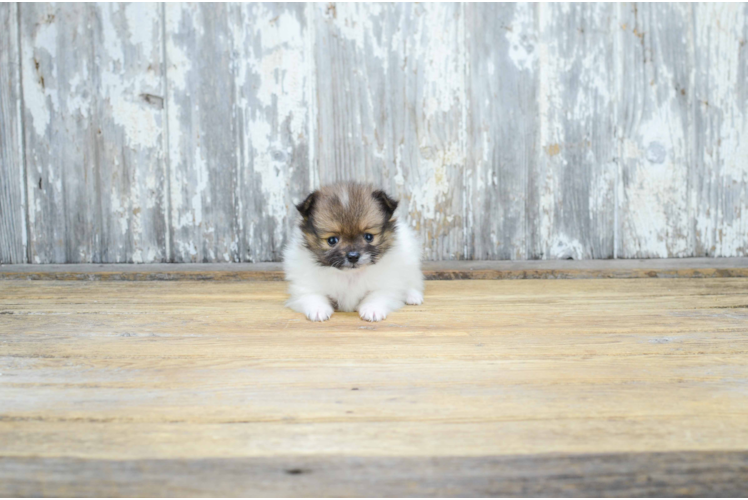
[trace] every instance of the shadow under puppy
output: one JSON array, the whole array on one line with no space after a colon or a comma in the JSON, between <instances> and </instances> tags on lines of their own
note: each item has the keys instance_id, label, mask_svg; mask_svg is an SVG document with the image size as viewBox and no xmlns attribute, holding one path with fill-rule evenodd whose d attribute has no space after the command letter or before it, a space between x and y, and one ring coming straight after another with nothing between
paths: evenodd
<instances>
[{"instance_id":1,"label":"shadow under puppy","mask_svg":"<svg viewBox=\"0 0 748 500\"><path fill-rule=\"evenodd\" d=\"M381 190L370 185L349 182L330 185L313 192L297 207L302 219L299 225L295 227L284 253L284 269L286 278L290 283L289 291L291 296L286 305L295 311L303 313L312 321L324 321L330 318L335 308L341 311L357 311L362 319L369 321L380 321L406 303L415 305L423 303L423 276L421 270L420 246L409 227L398 222L394 216L398 203Z\"/></svg>"}]
</instances>

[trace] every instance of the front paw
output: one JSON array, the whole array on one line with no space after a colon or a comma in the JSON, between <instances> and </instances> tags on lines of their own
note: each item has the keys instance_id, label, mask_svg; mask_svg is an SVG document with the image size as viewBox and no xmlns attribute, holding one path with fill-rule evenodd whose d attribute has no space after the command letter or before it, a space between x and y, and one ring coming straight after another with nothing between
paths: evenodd
<instances>
[{"instance_id":1,"label":"front paw","mask_svg":"<svg viewBox=\"0 0 748 500\"><path fill-rule=\"evenodd\" d=\"M372 322L376 322L385 319L388 313L388 310L376 304L365 304L359 307L359 312L361 319Z\"/></svg>"},{"instance_id":2,"label":"front paw","mask_svg":"<svg viewBox=\"0 0 748 500\"><path fill-rule=\"evenodd\" d=\"M413 289L407 291L406 296L406 301L405 299L406 304L411 305L419 305L423 303L423 295L420 291Z\"/></svg>"},{"instance_id":3,"label":"front paw","mask_svg":"<svg viewBox=\"0 0 748 500\"><path fill-rule=\"evenodd\" d=\"M305 313L308 319L315 322L320 321L325 321L329 319L333 313L333 308L329 305L318 305L320 306L311 307L306 310Z\"/></svg>"}]
</instances>

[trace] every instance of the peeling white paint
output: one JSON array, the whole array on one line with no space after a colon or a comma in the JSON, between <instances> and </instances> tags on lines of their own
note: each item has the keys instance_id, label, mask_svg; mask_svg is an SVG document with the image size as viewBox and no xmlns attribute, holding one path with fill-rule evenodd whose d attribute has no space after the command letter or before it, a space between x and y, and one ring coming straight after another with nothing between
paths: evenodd
<instances>
[{"instance_id":1,"label":"peeling white paint","mask_svg":"<svg viewBox=\"0 0 748 500\"><path fill-rule=\"evenodd\" d=\"M693 86L678 73L688 55L675 45L670 48L670 52L656 51L656 65L652 53L664 44L672 45L665 38L670 32L654 33L655 26L647 24L651 19L668 14L672 23L691 24L689 6L650 4L642 7L638 16L626 11L627 18L621 22L629 28L621 31L625 53L636 66L623 73L625 98L620 111L631 120L621 147L623 178L618 194L621 230L618 257L658 258L691 256L693 251L689 208L689 164L693 162L691 124L683 121L684 99L689 94L684 90L682 94L677 87L688 86L691 93ZM625 87L639 88L635 94Z\"/></svg>"},{"instance_id":2,"label":"peeling white paint","mask_svg":"<svg viewBox=\"0 0 748 500\"><path fill-rule=\"evenodd\" d=\"M190 200L190 210L184 213L178 222L177 227L184 227L191 226L198 227L202 225L203 221L203 198L207 197L206 192L208 185L209 174L206 161L199 145L195 146L194 165L194 171L196 184L193 189L193 194ZM211 230L206 226L205 231Z\"/></svg>"},{"instance_id":3,"label":"peeling white paint","mask_svg":"<svg viewBox=\"0 0 748 500\"><path fill-rule=\"evenodd\" d=\"M748 114L745 101L740 102L738 89L746 83L739 80L741 62L745 66L746 22L744 4L694 4L695 17L703 21L696 24L695 45L701 62L697 111L703 118L705 151L700 154L706 168L703 181L708 190L700 196L692 195L692 204L695 208L696 243L710 255L717 256L746 255L748 251Z\"/></svg>"},{"instance_id":4,"label":"peeling white paint","mask_svg":"<svg viewBox=\"0 0 748 500\"><path fill-rule=\"evenodd\" d=\"M244 154L244 164L239 165L241 176L247 181L260 181L251 193L262 198L263 211L259 215L254 213L256 202L250 198L248 215L243 208L239 218L239 231L234 240L243 239L252 259L259 259L271 251L271 242L277 245L285 240L287 224L281 223L274 224L272 234L265 231L255 232L256 225L264 227L268 220L283 222L288 220L288 208L294 201L290 199L289 186L293 170L293 145L307 141L309 130L307 106L309 71L305 48L308 35L302 28L301 19L294 9L284 9L274 5L248 4L241 7L241 22L231 24L232 39L236 56L233 60L237 98L238 117L242 120L243 136L238 138L238 155ZM238 187L237 198L239 206L243 206L247 184ZM238 250L238 240L231 245Z\"/></svg>"},{"instance_id":5,"label":"peeling white paint","mask_svg":"<svg viewBox=\"0 0 748 500\"><path fill-rule=\"evenodd\" d=\"M548 247L549 255L545 258L563 260L569 259L578 260L585 259L588 252L585 245L580 241L561 232L553 235Z\"/></svg>"},{"instance_id":6,"label":"peeling white paint","mask_svg":"<svg viewBox=\"0 0 748 500\"><path fill-rule=\"evenodd\" d=\"M265 203L263 216L281 220L288 215L286 207L287 181L285 174L285 162L275 160L272 153L283 147L279 142L271 141L272 132L269 123L264 120L258 120L250 123L249 132L252 141L251 146L254 153L253 172L260 175L261 183L261 190ZM283 239L283 225L276 225L276 241Z\"/></svg>"},{"instance_id":7,"label":"peeling white paint","mask_svg":"<svg viewBox=\"0 0 748 500\"><path fill-rule=\"evenodd\" d=\"M521 70L532 70L535 66L537 57L536 42L530 34L534 33L535 17L534 4L522 3L515 4L515 16L512 22L511 26L507 27L505 35L509 44L509 57L517 68ZM493 76L493 63L489 67L489 74Z\"/></svg>"},{"instance_id":8,"label":"peeling white paint","mask_svg":"<svg viewBox=\"0 0 748 500\"><path fill-rule=\"evenodd\" d=\"M637 239L641 242L642 251L652 256L667 256L671 252L675 254L687 251L688 243L686 238L673 238L667 233L668 228L681 227L687 214L681 214L677 199L681 196L677 189L672 187L677 182L672 179L674 171L666 167L655 168L649 169L641 162L634 175L633 189L627 190L627 203L636 209L629 214L628 223L633 226L630 234L636 234ZM669 220L674 217L680 220ZM675 201L667 202L675 197Z\"/></svg>"},{"instance_id":9,"label":"peeling white paint","mask_svg":"<svg viewBox=\"0 0 748 500\"><path fill-rule=\"evenodd\" d=\"M556 54L558 50L552 36L550 40L542 39L538 44L538 51L539 91L538 102L540 125L539 135L541 150L562 141L560 137L562 130L558 129L559 123L551 119L550 113L551 109L558 109L561 105L561 97L554 82L557 81L552 76L558 72ZM546 167L545 172L538 172L545 177L535 180L542 188L539 194L539 212L540 221L536 221L541 241L551 242L553 237L552 215L554 210L555 196L552 188L554 180L551 169ZM541 34L552 28L550 6L543 4L538 4L538 16L539 30ZM547 157L541 156L540 165L547 164L549 161Z\"/></svg>"},{"instance_id":10,"label":"peeling white paint","mask_svg":"<svg viewBox=\"0 0 748 500\"><path fill-rule=\"evenodd\" d=\"M130 4L126 10L131 31L119 29L112 23L112 19L117 10L116 4L108 4L112 6L112 11L101 16L104 45L106 50L102 52L101 85L102 96L111 107L111 118L125 130L126 145L135 148L158 148L161 143L161 127L157 121L159 110L151 108L143 98L143 94L157 92L160 86L160 79L155 71L148 71L141 66L136 71L128 72L122 71L129 61L125 61L123 46L135 42L136 46L131 48L139 50L143 61L147 61L154 50L154 41L160 40L160 28L157 7L151 4ZM137 27L133 28L133 16L140 16Z\"/></svg>"},{"instance_id":11,"label":"peeling white paint","mask_svg":"<svg viewBox=\"0 0 748 500\"><path fill-rule=\"evenodd\" d=\"M160 30L160 25L159 10L156 5L147 3L128 3L125 8L125 13L129 30L129 35L128 42L133 45L140 45L141 49L147 54L152 48L154 37L154 27ZM155 40L160 40L160 37L156 37Z\"/></svg>"},{"instance_id":12,"label":"peeling white paint","mask_svg":"<svg viewBox=\"0 0 748 500\"><path fill-rule=\"evenodd\" d=\"M309 53L304 62L305 86L305 97L307 106L308 120L308 183L309 189L317 189L319 185L319 175L316 146L317 136L317 94L316 75L317 69L313 49L316 43L317 30L316 25L316 4L310 2L305 5L305 16L306 30L304 40L306 49ZM291 218L287 218L286 225L290 228L289 222Z\"/></svg>"},{"instance_id":13,"label":"peeling white paint","mask_svg":"<svg viewBox=\"0 0 748 500\"><path fill-rule=\"evenodd\" d=\"M450 143L448 150L435 151L434 154L420 160L419 169L422 180L418 189L411 190L409 212L418 212L423 220L429 221L443 215L442 211L437 212L439 205L452 190L452 180L448 174L448 167L464 164L464 152L458 142Z\"/></svg>"},{"instance_id":14,"label":"peeling white paint","mask_svg":"<svg viewBox=\"0 0 748 500\"><path fill-rule=\"evenodd\" d=\"M25 58L22 65L24 86L24 106L31 116L34 129L37 135L41 137L45 135L51 119L50 112L59 109L59 102L56 88L49 86L54 82L46 70L53 69L43 65L45 61L50 61L53 65L57 58L57 26L53 23L40 23L38 30L34 38L24 37L22 41L22 50ZM46 72L45 85L41 84L41 78L45 77Z\"/></svg>"},{"instance_id":15,"label":"peeling white paint","mask_svg":"<svg viewBox=\"0 0 748 500\"><path fill-rule=\"evenodd\" d=\"M461 45L463 26L462 22L455 22L454 10L445 6L436 4L426 9L419 19L419 30L423 34L416 41L411 57L415 57L422 65L423 81L426 87L423 108L426 119L433 118L436 113L451 113L457 106L461 106L460 97L465 95L465 82L464 61L456 48Z\"/></svg>"},{"instance_id":16,"label":"peeling white paint","mask_svg":"<svg viewBox=\"0 0 748 500\"><path fill-rule=\"evenodd\" d=\"M340 36L345 39L354 42L357 50L361 53L376 58L384 63L384 71L387 72L386 44L374 38L375 24L381 25L388 7L378 3L335 3L335 16L332 21L339 31ZM328 4L319 4L324 10L328 8Z\"/></svg>"},{"instance_id":17,"label":"peeling white paint","mask_svg":"<svg viewBox=\"0 0 748 500\"><path fill-rule=\"evenodd\" d=\"M579 259L575 242L581 242L584 252L582 258L613 256L614 249L605 236L606 231L613 233L617 168L614 162L616 145L611 129L615 121L614 106L609 97L615 71L609 56L612 49L613 10L609 4L538 4L539 42L537 46L539 81L540 152L537 171L532 172L534 188L533 197L538 200L537 220L528 221L528 227L535 231L531 254L548 258L563 254L555 244L569 244L568 254ZM575 195L569 187L579 184L580 193ZM580 177L587 185L579 182Z\"/></svg>"},{"instance_id":18,"label":"peeling white paint","mask_svg":"<svg viewBox=\"0 0 748 500\"><path fill-rule=\"evenodd\" d=\"M69 80L68 85L71 91L65 98L65 106L71 114L76 111L80 114L82 118L87 119L91 117L91 109L92 101L89 95L90 84L87 66L85 63L81 71L75 73L73 77Z\"/></svg>"},{"instance_id":19,"label":"peeling white paint","mask_svg":"<svg viewBox=\"0 0 748 500\"><path fill-rule=\"evenodd\" d=\"M113 17L116 17L119 12L119 4L113 3L106 5L105 10L101 13L100 17L102 24L103 45L100 49L100 53L105 54L109 60L108 64L112 66L116 64L122 65L125 59L122 44L121 34L117 28L113 23Z\"/></svg>"},{"instance_id":20,"label":"peeling white paint","mask_svg":"<svg viewBox=\"0 0 748 500\"><path fill-rule=\"evenodd\" d=\"M32 228L49 221L48 207L68 196L69 207L95 207L77 201L90 179L77 178L77 169L61 170L58 160L68 165L92 154L91 137L76 137L74 147L58 143L94 123L102 128L99 141L110 235L95 235L71 252L72 258L93 259L97 238L118 238L110 253L117 261L150 262L163 256L152 235L153 211L164 209L175 233L174 253L187 259L271 259L286 235L300 178L314 187L333 170L338 175L380 178L403 197L401 216L425 237L428 258L450 258L469 251L467 241L481 230L495 247L508 240L496 226L474 227L473 212L491 195L506 187L508 169L538 167L526 173L540 221L524 220L525 191L512 194L504 215L519 218L534 233L545 258L588 258L591 246L566 219L574 202L590 212L579 220L599 225L614 205L621 257L691 255L694 239L714 255L727 256L748 252L748 119L745 102L738 102L746 19L743 5L640 6L636 34L625 7L518 4L498 35L503 60L487 60L479 70L498 80L515 67L531 85L538 80L539 96L526 109L539 108L539 147L534 158L497 152L497 126L488 119L473 129L466 96L470 89L466 42L480 33L465 33L464 5L310 4L301 9L273 4L225 5L227 33L211 33L202 6L165 4L165 26L161 26L161 7L146 3L86 6L78 18L100 20L102 25L79 23L77 36L97 36L91 56L77 52L68 64L66 43L73 31L62 25L64 14L51 23L49 13L74 7L39 8L37 19L27 21L22 35L22 63L29 179L28 222ZM224 117L211 117L210 102L198 109L197 83L212 66L230 61L234 109ZM335 71L349 71L332 100L318 98L329 78L314 45L325 42L335 49ZM229 47L212 61L198 61L192 49L210 36ZM588 166L584 200L564 198L579 171L575 160ZM230 185L233 214L210 198L218 178ZM240 160L231 165L210 155L223 135ZM471 168L466 168L467 130L475 135ZM171 194L163 208L162 172L168 172ZM615 100L635 86L635 98L621 105L621 118ZM494 106L493 90L477 94L483 107ZM161 53L168 53L167 84L162 81ZM607 134L620 139L605 154ZM704 151L692 152L695 137L705 144ZM128 179L107 177L128 167ZM599 130L608 114L613 132ZM158 97L166 98L168 113L158 107ZM64 231L54 228L50 238L63 238ZM672 30L681 16L686 30ZM233 169L229 177L217 175L218 169ZM682 65L698 68L684 77ZM700 160L707 172L693 171ZM169 169L153 164L168 159ZM308 162L295 160L308 152ZM508 114L506 122L522 121Z\"/></svg>"},{"instance_id":21,"label":"peeling white paint","mask_svg":"<svg viewBox=\"0 0 748 500\"><path fill-rule=\"evenodd\" d=\"M181 35L180 26L182 20L182 16L186 15L186 11L179 3L167 3L165 7L165 28L169 35L166 39L166 51L168 55L168 85L171 90L185 91L187 87L187 77L192 68L192 59L175 41L176 37ZM195 24L193 18L191 26Z\"/></svg>"},{"instance_id":22,"label":"peeling white paint","mask_svg":"<svg viewBox=\"0 0 748 500\"><path fill-rule=\"evenodd\" d=\"M271 26L260 31L263 54L254 54L247 61L247 65L259 80L259 85L254 95L264 107L271 107L275 98L278 106L277 114L281 122L290 117L291 134L296 137L305 133L307 111L305 104L305 81L304 38L299 20L290 12L281 13L270 23L272 13L266 12L264 18L258 20L261 25ZM244 78L239 78L240 83L245 84ZM244 66L240 61L240 67Z\"/></svg>"}]
</instances>

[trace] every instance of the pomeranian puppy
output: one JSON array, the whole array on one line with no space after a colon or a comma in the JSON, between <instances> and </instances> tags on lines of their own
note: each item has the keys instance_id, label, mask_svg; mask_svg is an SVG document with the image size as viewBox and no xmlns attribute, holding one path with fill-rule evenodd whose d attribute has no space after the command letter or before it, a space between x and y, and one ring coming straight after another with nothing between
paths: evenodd
<instances>
[{"instance_id":1,"label":"pomeranian puppy","mask_svg":"<svg viewBox=\"0 0 748 500\"><path fill-rule=\"evenodd\" d=\"M335 309L348 312L357 311L362 319L369 321L380 321L405 304L417 305L423 303L423 276L421 270L420 246L409 227L399 223L393 215L399 202L370 185L349 182L330 185L312 193L296 207L301 215L300 224L296 227L284 252L284 269L286 278L290 283L289 292L291 296L286 305L313 321L324 321L330 318Z\"/></svg>"}]
</instances>

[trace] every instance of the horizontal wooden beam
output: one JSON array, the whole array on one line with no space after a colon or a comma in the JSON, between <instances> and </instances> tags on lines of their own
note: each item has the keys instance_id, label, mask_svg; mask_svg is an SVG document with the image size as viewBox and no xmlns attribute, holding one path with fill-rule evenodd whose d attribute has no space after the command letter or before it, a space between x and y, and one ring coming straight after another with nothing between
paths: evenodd
<instances>
[{"instance_id":1,"label":"horizontal wooden beam","mask_svg":"<svg viewBox=\"0 0 748 500\"><path fill-rule=\"evenodd\" d=\"M584 497L721 496L743 497L747 494L746 473L748 466L748 452L672 452L668 453L637 453L468 457L262 457L211 459L91 460L70 457L34 458L0 457L0 495L11 497L47 496L60 497L74 496L97 497L179 496L340 497L493 497L516 496Z\"/></svg>"},{"instance_id":2,"label":"horizontal wooden beam","mask_svg":"<svg viewBox=\"0 0 748 500\"><path fill-rule=\"evenodd\" d=\"M441 261L424 263L424 274L428 280L495 279L587 279L610 278L684 278L748 277L748 257L727 258L642 259L632 260L586 260L582 261L566 260L504 261ZM143 281L207 280L216 281L283 281L282 265L278 263L229 263L225 264L98 264L0 265L0 280L16 279L31 280Z\"/></svg>"}]
</instances>

